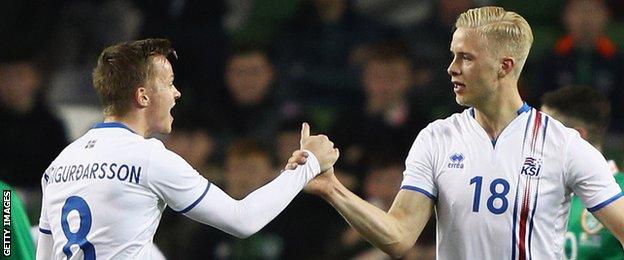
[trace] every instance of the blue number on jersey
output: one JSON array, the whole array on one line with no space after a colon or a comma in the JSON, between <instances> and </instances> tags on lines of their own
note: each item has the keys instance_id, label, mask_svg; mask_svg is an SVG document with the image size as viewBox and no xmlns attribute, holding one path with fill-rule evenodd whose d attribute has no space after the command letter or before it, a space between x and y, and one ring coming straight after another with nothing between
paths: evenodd
<instances>
[{"instance_id":1,"label":"blue number on jersey","mask_svg":"<svg viewBox=\"0 0 624 260\"><path fill-rule=\"evenodd\" d=\"M62 209L61 225L64 233L68 241L63 247L63 252L68 256L66 257L71 258L73 254L69 248L73 245L78 245L80 249L82 249L84 253L84 259L89 260L96 260L96 255L94 246L88 241L86 237L91 228L92 221L90 208L83 198L76 196L71 196L66 201ZM78 231L74 233L70 229L68 221L68 214L73 210L77 210L80 218L80 225Z\"/></svg>"},{"instance_id":2,"label":"blue number on jersey","mask_svg":"<svg viewBox=\"0 0 624 260\"><path fill-rule=\"evenodd\" d=\"M509 193L510 187L509 183L504 179L498 178L491 182L490 187L490 191L491 195L487 201L488 210L495 214L502 214L507 210L508 206L508 201L506 195ZM469 185L475 184L475 191L473 199L473 203L472 212L479 212L481 191L483 176L477 176L472 178ZM502 203L500 207L496 207L494 204L494 199L501 199ZM495 188L500 185L502 185L503 189L500 193Z\"/></svg>"},{"instance_id":3,"label":"blue number on jersey","mask_svg":"<svg viewBox=\"0 0 624 260\"><path fill-rule=\"evenodd\" d=\"M472 211L474 212L478 212L479 210L481 190L483 176L477 176L472 179L471 180L470 185L473 185L471 184L476 183L475 190L475 192L473 200L473 207Z\"/></svg>"}]
</instances>

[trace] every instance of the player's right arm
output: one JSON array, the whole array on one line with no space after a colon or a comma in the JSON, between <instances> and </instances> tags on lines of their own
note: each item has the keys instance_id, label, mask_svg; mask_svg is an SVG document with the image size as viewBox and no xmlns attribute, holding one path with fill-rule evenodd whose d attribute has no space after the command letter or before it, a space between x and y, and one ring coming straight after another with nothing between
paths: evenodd
<instances>
[{"instance_id":1,"label":"player's right arm","mask_svg":"<svg viewBox=\"0 0 624 260\"><path fill-rule=\"evenodd\" d=\"M360 198L339 182L331 170L320 175L310 182L306 189L321 196L331 204L345 219L351 225L368 241L394 258L402 257L408 250L412 248L432 214L433 206L433 200L422 193L404 189L400 190L388 212L382 210Z\"/></svg>"},{"instance_id":2,"label":"player's right arm","mask_svg":"<svg viewBox=\"0 0 624 260\"><path fill-rule=\"evenodd\" d=\"M319 195L329 202L346 220L353 227L366 239L371 243L393 257L401 257L414 245L432 214L435 199L437 194L437 190L434 179L436 146L432 145L435 141L436 135L430 126L421 131L414 142L407 158L402 187L388 212L385 212L357 196L340 183L331 170L320 175L309 183L306 189L311 192Z\"/></svg>"},{"instance_id":3,"label":"player's right arm","mask_svg":"<svg viewBox=\"0 0 624 260\"><path fill-rule=\"evenodd\" d=\"M302 189L309 181L321 172L332 167L338 157L338 150L333 147L333 143L325 136L321 135L309 136L309 125L305 124L302 128L301 148L308 151L307 163L297 169L284 171L277 178L240 200L233 199L217 186L210 183L198 173L180 157L162 147L155 148L153 152L157 154L150 160L151 164L148 182L151 190L174 210L202 223L215 227L240 238L245 238L257 232L279 214Z\"/></svg>"}]
</instances>

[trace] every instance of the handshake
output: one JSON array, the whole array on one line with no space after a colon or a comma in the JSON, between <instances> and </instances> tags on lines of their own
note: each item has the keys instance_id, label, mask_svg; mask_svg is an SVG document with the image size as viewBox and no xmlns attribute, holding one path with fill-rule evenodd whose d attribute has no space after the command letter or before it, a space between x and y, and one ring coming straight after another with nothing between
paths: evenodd
<instances>
[{"instance_id":1,"label":"handshake","mask_svg":"<svg viewBox=\"0 0 624 260\"><path fill-rule=\"evenodd\" d=\"M322 134L310 136L310 128L307 123L303 123L301 131L300 146L299 150L294 151L285 168L287 170L292 170L296 169L298 165L302 165L306 163L307 153L302 150L307 150L311 152L316 156L319 163L321 172L324 172L332 169L339 156L339 149L334 148L334 144L327 136Z\"/></svg>"}]
</instances>

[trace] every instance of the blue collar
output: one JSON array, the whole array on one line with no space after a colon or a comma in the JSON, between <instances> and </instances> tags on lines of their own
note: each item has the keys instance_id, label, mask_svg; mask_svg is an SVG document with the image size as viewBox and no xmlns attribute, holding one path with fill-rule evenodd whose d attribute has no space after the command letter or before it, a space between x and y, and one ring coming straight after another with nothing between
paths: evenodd
<instances>
[{"instance_id":1,"label":"blue collar","mask_svg":"<svg viewBox=\"0 0 624 260\"><path fill-rule=\"evenodd\" d=\"M525 112L527 112L531 110L533 108L525 102L523 102L523 104L517 111L517 115L519 115ZM475 118L475 110L473 107L469 112L472 117Z\"/></svg>"},{"instance_id":2,"label":"blue collar","mask_svg":"<svg viewBox=\"0 0 624 260\"><path fill-rule=\"evenodd\" d=\"M517 111L517 115L519 115L525 112L527 112L531 110L533 108L525 102L523 102L523 104Z\"/></svg>"},{"instance_id":3,"label":"blue collar","mask_svg":"<svg viewBox=\"0 0 624 260\"><path fill-rule=\"evenodd\" d=\"M530 111L533 108L525 102L523 102L523 104L517 111L517 115L521 115L522 113ZM475 109L473 108L472 107L470 111L469 111L471 116L474 118L475 118ZM491 142L493 147L495 147L497 140L498 139L492 139Z\"/></svg>"},{"instance_id":4,"label":"blue collar","mask_svg":"<svg viewBox=\"0 0 624 260\"><path fill-rule=\"evenodd\" d=\"M104 128L122 128L127 130L131 132L136 134L134 131L124 124L119 122L99 122L101 123L96 123L93 127L93 129Z\"/></svg>"}]
</instances>

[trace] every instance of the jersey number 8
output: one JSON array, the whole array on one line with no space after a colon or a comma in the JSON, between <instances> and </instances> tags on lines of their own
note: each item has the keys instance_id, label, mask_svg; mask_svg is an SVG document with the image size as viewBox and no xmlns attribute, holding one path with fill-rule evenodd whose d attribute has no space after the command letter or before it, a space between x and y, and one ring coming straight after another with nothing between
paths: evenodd
<instances>
[{"instance_id":1,"label":"jersey number 8","mask_svg":"<svg viewBox=\"0 0 624 260\"><path fill-rule=\"evenodd\" d=\"M61 225L64 234L68 241L63 247L63 251L66 255L68 259L72 257L73 254L70 248L73 245L78 245L80 249L84 252L84 259L89 260L95 260L96 258L95 248L86 238L91 228L92 221L90 208L83 198L76 196L71 196L66 201L62 209ZM80 226L76 232L72 232L69 225L68 218L69 213L74 210L78 212L80 219Z\"/></svg>"}]
</instances>

